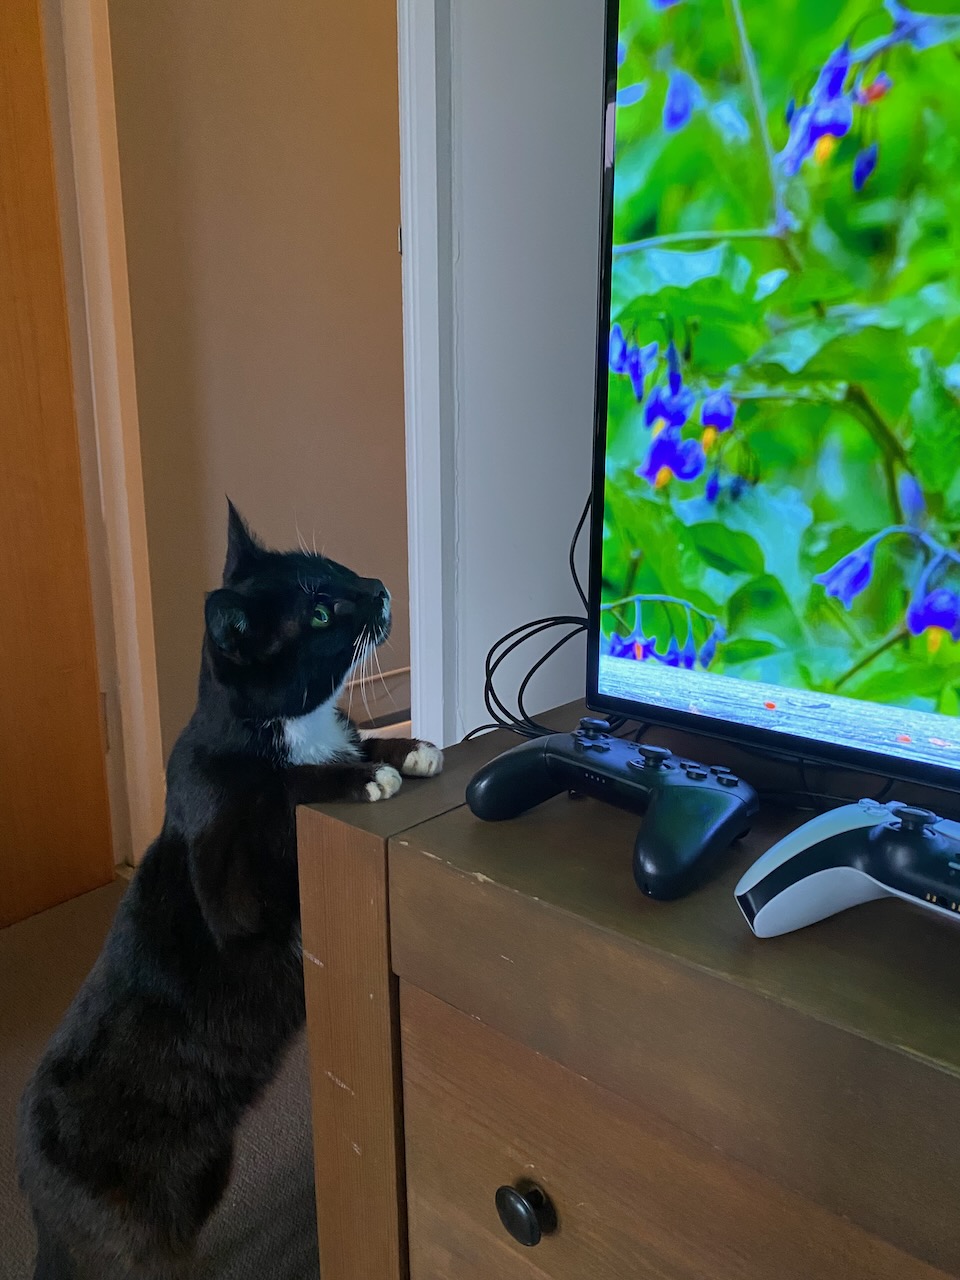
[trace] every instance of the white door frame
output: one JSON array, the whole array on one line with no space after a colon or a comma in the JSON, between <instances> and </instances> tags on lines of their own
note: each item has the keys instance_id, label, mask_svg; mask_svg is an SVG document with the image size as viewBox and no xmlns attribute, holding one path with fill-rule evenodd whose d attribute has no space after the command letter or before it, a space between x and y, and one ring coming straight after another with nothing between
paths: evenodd
<instances>
[{"instance_id":1,"label":"white door frame","mask_svg":"<svg viewBox=\"0 0 960 1280\"><path fill-rule=\"evenodd\" d=\"M398 0L403 318L411 649L411 700L413 733L445 745L456 739L457 640L455 627L457 590L455 485L456 405L453 389L453 316L451 222L449 207L451 189L449 0Z\"/></svg>"},{"instance_id":2,"label":"white door frame","mask_svg":"<svg viewBox=\"0 0 960 1280\"><path fill-rule=\"evenodd\" d=\"M76 206L66 215L76 217L82 267L89 367L83 374L91 383L101 512L88 514L102 520L112 607L112 630L122 739L124 794L123 827L129 831L129 857L138 862L162 826L165 795L155 648L125 242L107 0L60 0L59 7Z\"/></svg>"}]
</instances>

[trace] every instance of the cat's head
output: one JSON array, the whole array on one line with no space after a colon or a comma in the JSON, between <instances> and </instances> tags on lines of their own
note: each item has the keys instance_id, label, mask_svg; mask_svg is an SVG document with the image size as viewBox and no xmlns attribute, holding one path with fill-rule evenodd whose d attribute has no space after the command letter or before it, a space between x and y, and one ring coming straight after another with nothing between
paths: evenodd
<instances>
[{"instance_id":1,"label":"cat's head","mask_svg":"<svg viewBox=\"0 0 960 1280\"><path fill-rule=\"evenodd\" d=\"M234 693L244 715L263 721L302 716L336 695L367 649L384 642L390 630L390 595L381 581L364 577L318 553L274 551L263 546L230 502L227 551L222 587L208 594L205 607L205 651L217 680Z\"/></svg>"}]
</instances>

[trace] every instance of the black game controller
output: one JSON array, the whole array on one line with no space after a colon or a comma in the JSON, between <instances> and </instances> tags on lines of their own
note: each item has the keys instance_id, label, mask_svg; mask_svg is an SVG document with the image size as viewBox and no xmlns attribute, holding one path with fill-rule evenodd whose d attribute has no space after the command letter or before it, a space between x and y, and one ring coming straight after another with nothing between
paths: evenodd
<instances>
[{"instance_id":1,"label":"black game controller","mask_svg":"<svg viewBox=\"0 0 960 1280\"><path fill-rule=\"evenodd\" d=\"M638 888L648 896L662 901L682 897L698 884L732 842L746 834L759 806L755 791L723 766L707 766L674 756L668 749L613 737L605 720L583 719L574 733L560 733L529 740L497 757L477 773L468 785L466 799L473 814L486 821L510 820L565 790L591 796L645 815L634 848L633 871Z\"/></svg>"}]
</instances>

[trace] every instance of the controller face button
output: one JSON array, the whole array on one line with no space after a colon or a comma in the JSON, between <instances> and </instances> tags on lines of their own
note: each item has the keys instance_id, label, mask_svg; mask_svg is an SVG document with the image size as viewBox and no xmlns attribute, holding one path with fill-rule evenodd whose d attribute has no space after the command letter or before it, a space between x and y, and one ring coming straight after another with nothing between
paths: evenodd
<instances>
[{"instance_id":1,"label":"controller face button","mask_svg":"<svg viewBox=\"0 0 960 1280\"><path fill-rule=\"evenodd\" d=\"M702 781L707 779L708 775L705 769L697 767L692 769L688 767L686 771L686 777L691 780L696 781Z\"/></svg>"},{"instance_id":2,"label":"controller face button","mask_svg":"<svg viewBox=\"0 0 960 1280\"><path fill-rule=\"evenodd\" d=\"M722 774L717 776L717 780L720 785L731 788L735 788L739 786L739 779L735 776L731 774Z\"/></svg>"}]
</instances>

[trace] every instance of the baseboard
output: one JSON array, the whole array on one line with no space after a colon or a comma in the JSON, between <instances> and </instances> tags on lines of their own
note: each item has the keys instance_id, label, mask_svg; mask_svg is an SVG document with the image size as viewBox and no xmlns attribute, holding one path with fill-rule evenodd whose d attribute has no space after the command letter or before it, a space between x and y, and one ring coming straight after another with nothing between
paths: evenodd
<instances>
[{"instance_id":1,"label":"baseboard","mask_svg":"<svg viewBox=\"0 0 960 1280\"><path fill-rule=\"evenodd\" d=\"M412 736L412 721L408 719L403 721L394 723L377 728L361 728L361 736L365 737L394 738L408 738Z\"/></svg>"},{"instance_id":2,"label":"baseboard","mask_svg":"<svg viewBox=\"0 0 960 1280\"><path fill-rule=\"evenodd\" d=\"M387 731L405 723L409 726L411 701L410 668L406 667L367 677L363 688L356 679L347 684L341 704L361 730L374 730L383 737ZM391 736L410 736L396 732Z\"/></svg>"}]
</instances>

